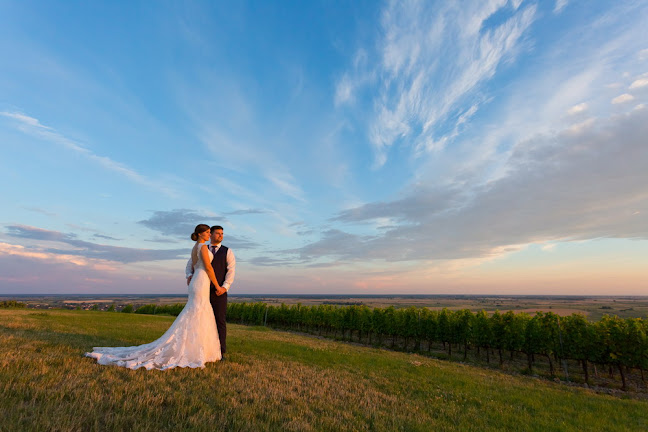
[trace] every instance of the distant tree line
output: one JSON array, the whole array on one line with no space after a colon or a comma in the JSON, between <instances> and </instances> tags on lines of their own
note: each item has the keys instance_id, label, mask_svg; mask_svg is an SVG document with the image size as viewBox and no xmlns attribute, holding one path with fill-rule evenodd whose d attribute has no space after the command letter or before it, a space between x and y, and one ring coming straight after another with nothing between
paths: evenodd
<instances>
[{"instance_id":1,"label":"distant tree line","mask_svg":"<svg viewBox=\"0 0 648 432\"><path fill-rule=\"evenodd\" d=\"M10 300L6 301L0 301L0 308L26 308L26 304L21 302L18 302L14 300Z\"/></svg>"},{"instance_id":2,"label":"distant tree line","mask_svg":"<svg viewBox=\"0 0 648 432\"><path fill-rule=\"evenodd\" d=\"M159 314L176 316L180 314L185 305L184 303L176 303L178 304L164 305L149 304L140 306L136 309L130 304L126 305L121 311L123 313L151 314ZM114 311L114 307L112 310L107 310L110 311Z\"/></svg>"}]
</instances>

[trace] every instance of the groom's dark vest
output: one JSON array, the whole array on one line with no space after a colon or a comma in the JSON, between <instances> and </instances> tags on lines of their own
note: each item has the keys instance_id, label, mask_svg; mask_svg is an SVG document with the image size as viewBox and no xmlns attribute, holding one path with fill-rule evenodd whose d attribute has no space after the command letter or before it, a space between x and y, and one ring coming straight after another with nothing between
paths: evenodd
<instances>
[{"instance_id":1,"label":"groom's dark vest","mask_svg":"<svg viewBox=\"0 0 648 432\"><path fill-rule=\"evenodd\" d=\"M227 271L227 256L228 248L221 245L214 255L212 262L212 266L217 280L220 286L222 286L224 282ZM214 285L210 285L213 287Z\"/></svg>"}]
</instances>

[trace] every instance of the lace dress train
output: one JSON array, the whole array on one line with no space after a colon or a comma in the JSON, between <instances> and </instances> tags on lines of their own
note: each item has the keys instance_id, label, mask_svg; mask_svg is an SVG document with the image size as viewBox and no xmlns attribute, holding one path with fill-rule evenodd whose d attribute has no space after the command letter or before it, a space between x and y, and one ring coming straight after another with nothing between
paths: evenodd
<instances>
[{"instance_id":1,"label":"lace dress train","mask_svg":"<svg viewBox=\"0 0 648 432\"><path fill-rule=\"evenodd\" d=\"M128 347L94 347L92 352L84 353L88 357L95 358L100 365L115 365L135 369L141 368L162 370L178 367L204 368L207 362L217 361L221 359L220 345L214 315L209 299L210 281L199 253L194 275L188 288L188 302L171 326L159 339L147 344Z\"/></svg>"}]
</instances>

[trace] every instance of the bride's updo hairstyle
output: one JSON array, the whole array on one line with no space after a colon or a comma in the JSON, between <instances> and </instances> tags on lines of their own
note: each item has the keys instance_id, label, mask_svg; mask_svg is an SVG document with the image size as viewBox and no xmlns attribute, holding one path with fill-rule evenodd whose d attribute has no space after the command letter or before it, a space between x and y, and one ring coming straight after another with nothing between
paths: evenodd
<instances>
[{"instance_id":1,"label":"bride's updo hairstyle","mask_svg":"<svg viewBox=\"0 0 648 432\"><path fill-rule=\"evenodd\" d=\"M208 230L211 230L209 226L205 224L200 224L195 227L195 231L191 234L191 238L194 242L198 240L198 235Z\"/></svg>"}]
</instances>

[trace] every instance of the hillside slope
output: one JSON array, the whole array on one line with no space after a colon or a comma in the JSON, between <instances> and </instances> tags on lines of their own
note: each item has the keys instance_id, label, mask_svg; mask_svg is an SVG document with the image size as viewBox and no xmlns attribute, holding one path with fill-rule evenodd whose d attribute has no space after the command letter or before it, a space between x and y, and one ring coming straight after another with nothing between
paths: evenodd
<instances>
[{"instance_id":1,"label":"hillside slope","mask_svg":"<svg viewBox=\"0 0 648 432\"><path fill-rule=\"evenodd\" d=\"M261 328L230 325L228 337L228 361L210 364L204 369L177 369L161 372L100 366L82 354L95 346L124 346L150 342L162 334L173 321L173 317L79 311L0 310L0 430L181 430L185 429L243 431L276 430L411 430L466 431L470 430L561 431L609 431L648 430L648 401L624 399L523 376L513 376L496 371L436 360L415 355L357 346Z\"/></svg>"}]
</instances>

